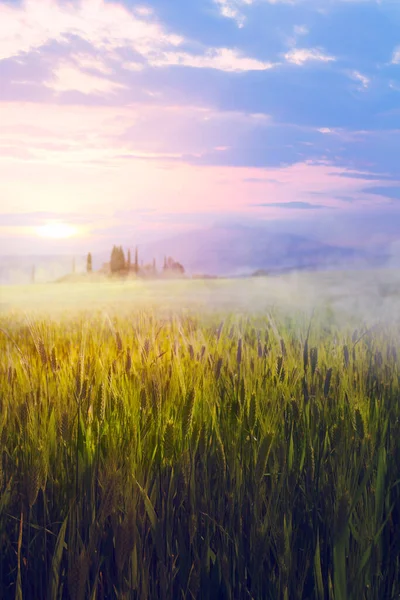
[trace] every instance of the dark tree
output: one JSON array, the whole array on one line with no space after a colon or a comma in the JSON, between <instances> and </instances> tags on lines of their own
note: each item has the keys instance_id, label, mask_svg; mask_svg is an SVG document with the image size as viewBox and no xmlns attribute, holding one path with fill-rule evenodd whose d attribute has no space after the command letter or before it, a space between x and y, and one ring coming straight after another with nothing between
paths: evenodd
<instances>
[{"instance_id":1,"label":"dark tree","mask_svg":"<svg viewBox=\"0 0 400 600\"><path fill-rule=\"evenodd\" d=\"M86 267L87 273L92 273L92 256L90 252L89 252L87 256L87 260Z\"/></svg>"},{"instance_id":2,"label":"dark tree","mask_svg":"<svg viewBox=\"0 0 400 600\"><path fill-rule=\"evenodd\" d=\"M123 272L126 268L126 263L124 254L123 250L121 246L120 247L114 246L111 253L110 266L111 273L119 273Z\"/></svg>"},{"instance_id":3,"label":"dark tree","mask_svg":"<svg viewBox=\"0 0 400 600\"><path fill-rule=\"evenodd\" d=\"M174 262L173 265L173 271L180 274L184 274L185 272L185 270L182 264L178 262Z\"/></svg>"},{"instance_id":4,"label":"dark tree","mask_svg":"<svg viewBox=\"0 0 400 600\"><path fill-rule=\"evenodd\" d=\"M117 273L119 272L121 267L120 262L120 252L118 247L114 245L111 255L110 266L111 273Z\"/></svg>"},{"instance_id":5,"label":"dark tree","mask_svg":"<svg viewBox=\"0 0 400 600\"><path fill-rule=\"evenodd\" d=\"M131 269L131 252L129 248L127 256L127 269L129 273Z\"/></svg>"},{"instance_id":6,"label":"dark tree","mask_svg":"<svg viewBox=\"0 0 400 600\"><path fill-rule=\"evenodd\" d=\"M120 267L120 271L124 271L126 268L126 261L124 253L122 246L120 247L119 248L119 253Z\"/></svg>"},{"instance_id":7,"label":"dark tree","mask_svg":"<svg viewBox=\"0 0 400 600\"><path fill-rule=\"evenodd\" d=\"M184 274L185 272L184 268L179 262L175 261L172 257L169 257L164 259L164 271L165 271L172 274Z\"/></svg>"},{"instance_id":8,"label":"dark tree","mask_svg":"<svg viewBox=\"0 0 400 600\"><path fill-rule=\"evenodd\" d=\"M136 246L135 251L135 257L134 270L137 275L139 271L139 264L138 253L138 249Z\"/></svg>"},{"instance_id":9,"label":"dark tree","mask_svg":"<svg viewBox=\"0 0 400 600\"><path fill-rule=\"evenodd\" d=\"M111 253L110 262L110 270L112 274L117 272L118 267L117 250L116 246L114 245Z\"/></svg>"}]
</instances>

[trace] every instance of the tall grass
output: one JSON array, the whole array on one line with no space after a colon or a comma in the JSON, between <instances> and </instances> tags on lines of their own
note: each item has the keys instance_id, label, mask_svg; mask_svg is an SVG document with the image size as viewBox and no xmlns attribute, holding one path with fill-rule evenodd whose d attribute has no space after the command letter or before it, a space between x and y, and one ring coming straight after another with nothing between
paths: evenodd
<instances>
[{"instance_id":1,"label":"tall grass","mask_svg":"<svg viewBox=\"0 0 400 600\"><path fill-rule=\"evenodd\" d=\"M0 590L1 598L142 599L213 598L375 600L398 598L400 593L400 402L396 328L354 332L314 315L311 331L306 322L275 316L157 316L148 310L127 317L75 316L60 322L2 317L0 335Z\"/></svg>"}]
</instances>

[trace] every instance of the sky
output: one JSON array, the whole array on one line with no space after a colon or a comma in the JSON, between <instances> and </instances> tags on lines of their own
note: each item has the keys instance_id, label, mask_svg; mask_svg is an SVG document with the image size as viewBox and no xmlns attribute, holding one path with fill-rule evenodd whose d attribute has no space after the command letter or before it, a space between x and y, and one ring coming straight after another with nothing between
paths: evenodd
<instances>
[{"instance_id":1,"label":"sky","mask_svg":"<svg viewBox=\"0 0 400 600\"><path fill-rule=\"evenodd\" d=\"M154 0L148 2L89 0L74 1L34 0L19 2L0 0L0 254L101 250L114 243L158 239L215 223L256 225L317 235L338 244L396 241L400 236L400 175L398 165L400 130L400 4L399 0Z\"/></svg>"}]
</instances>

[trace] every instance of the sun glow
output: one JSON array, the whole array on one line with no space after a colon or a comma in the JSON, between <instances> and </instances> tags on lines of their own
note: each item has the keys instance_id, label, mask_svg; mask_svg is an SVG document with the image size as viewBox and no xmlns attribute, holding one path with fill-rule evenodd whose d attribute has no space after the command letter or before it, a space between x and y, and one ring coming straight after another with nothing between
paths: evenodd
<instances>
[{"instance_id":1,"label":"sun glow","mask_svg":"<svg viewBox=\"0 0 400 600\"><path fill-rule=\"evenodd\" d=\"M71 225L65 223L59 222L50 222L45 225L41 226L36 229L38 235L42 237L52 238L57 239L63 239L71 237L77 234L77 228Z\"/></svg>"}]
</instances>

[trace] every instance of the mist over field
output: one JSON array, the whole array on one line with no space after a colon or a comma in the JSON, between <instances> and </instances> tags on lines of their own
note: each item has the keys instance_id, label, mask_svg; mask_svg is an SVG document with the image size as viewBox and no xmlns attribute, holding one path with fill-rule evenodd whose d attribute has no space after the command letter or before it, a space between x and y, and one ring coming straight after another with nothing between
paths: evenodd
<instances>
[{"instance_id":1,"label":"mist over field","mask_svg":"<svg viewBox=\"0 0 400 600\"><path fill-rule=\"evenodd\" d=\"M99 282L38 284L26 286L3 286L0 292L0 308L2 313L13 311L52 315L57 315L66 311L103 310L119 314L129 314L138 310L149 309L162 313L168 311L181 311L213 313L231 311L252 314L278 309L282 312L308 314L315 309L322 311L329 309L339 320L363 322L371 324L396 320L400 317L400 272L395 269L381 269L366 271L294 272L272 276L233 279L165 280L145 281L104 280Z\"/></svg>"}]
</instances>

